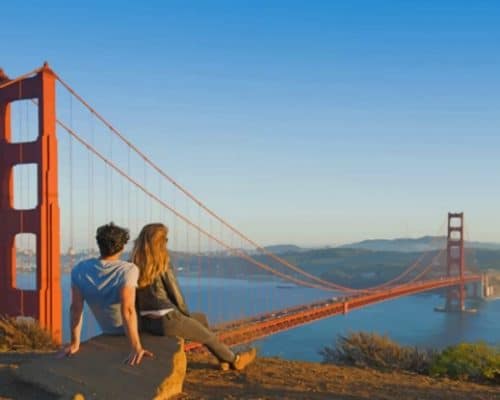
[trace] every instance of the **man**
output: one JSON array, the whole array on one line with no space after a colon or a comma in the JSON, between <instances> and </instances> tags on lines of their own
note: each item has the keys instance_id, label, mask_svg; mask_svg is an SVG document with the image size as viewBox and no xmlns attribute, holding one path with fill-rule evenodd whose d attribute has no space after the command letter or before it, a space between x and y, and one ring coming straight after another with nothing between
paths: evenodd
<instances>
[{"instance_id":1,"label":"man","mask_svg":"<svg viewBox=\"0 0 500 400\"><path fill-rule=\"evenodd\" d=\"M131 351L126 362L131 365L139 365L144 356L152 356L152 353L142 348L138 330L138 325L135 304L136 289L139 275L139 270L135 264L120 260L125 245L129 239L129 234L128 230L110 223L97 229L96 238L100 253L100 258L92 258L79 263L72 269L71 278L72 301L70 309L71 343L64 348L64 354L68 356L79 352L84 301L88 304L104 334L117 335L126 335L130 341Z\"/></svg>"}]
</instances>

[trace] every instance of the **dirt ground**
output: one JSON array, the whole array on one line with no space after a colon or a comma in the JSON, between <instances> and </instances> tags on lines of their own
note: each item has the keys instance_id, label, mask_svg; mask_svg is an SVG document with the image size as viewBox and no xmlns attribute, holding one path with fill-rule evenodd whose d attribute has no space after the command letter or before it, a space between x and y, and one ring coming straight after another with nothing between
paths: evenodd
<instances>
[{"instance_id":1,"label":"dirt ground","mask_svg":"<svg viewBox=\"0 0 500 400\"><path fill-rule=\"evenodd\" d=\"M185 394L180 397L185 400L211 399L215 400L226 399L272 399L335 400L339 399L354 400L368 399L403 400L500 400L500 387L481 385L445 379L436 379L408 373L383 373L378 371L294 361L271 358L260 358L243 373L237 373L233 371L223 372L217 370L211 359L202 355L193 355L188 357L188 369L184 387Z\"/></svg>"},{"instance_id":2,"label":"dirt ground","mask_svg":"<svg viewBox=\"0 0 500 400\"><path fill-rule=\"evenodd\" d=\"M386 373L347 367L342 367L270 358L260 358L245 371L240 373L232 371L223 372L218 370L213 360L205 355L188 355L188 369L184 387L184 393L177 398L180 400L267 399L335 400L339 399L354 400L370 399L401 400L500 400L500 387L481 385L444 379L435 379L417 375L402 373ZM54 396L27 385L16 382L14 375L15 363L0 364L0 400L20 399L55 400Z\"/></svg>"}]
</instances>

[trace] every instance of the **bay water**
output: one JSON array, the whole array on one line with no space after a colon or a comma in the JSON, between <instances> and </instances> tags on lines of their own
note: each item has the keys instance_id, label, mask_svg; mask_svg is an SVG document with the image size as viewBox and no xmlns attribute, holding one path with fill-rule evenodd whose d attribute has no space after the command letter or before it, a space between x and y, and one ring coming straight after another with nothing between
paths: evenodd
<instances>
[{"instance_id":1,"label":"bay water","mask_svg":"<svg viewBox=\"0 0 500 400\"><path fill-rule=\"evenodd\" d=\"M493 345L500 345L500 300L475 302L474 307L479 309L477 313L449 313L435 312L433 308L443 306L444 300L439 293L424 293L383 302L343 315L335 316L273 335L253 344L259 348L260 354L264 356L279 356L284 358L311 361L320 361L319 349L332 344L338 335L345 335L352 331L374 332L386 335L401 344L429 348L441 348L462 342L483 341ZM339 294L313 289L281 284L277 282L218 278L190 277L179 277L179 282L191 310L206 312L211 323L222 322L338 296ZM66 274L62 275L63 294L64 341L69 339L70 276ZM82 337L86 339L99 333L99 326L86 308L84 318ZM31 286L34 278L34 274L18 273L18 287L22 288Z\"/></svg>"}]
</instances>

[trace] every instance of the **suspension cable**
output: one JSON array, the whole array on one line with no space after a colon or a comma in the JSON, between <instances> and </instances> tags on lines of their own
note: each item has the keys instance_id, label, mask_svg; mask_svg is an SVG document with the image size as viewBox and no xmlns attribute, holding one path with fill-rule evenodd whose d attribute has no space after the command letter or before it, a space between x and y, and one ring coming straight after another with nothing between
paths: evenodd
<instances>
[{"instance_id":1,"label":"suspension cable","mask_svg":"<svg viewBox=\"0 0 500 400\"><path fill-rule=\"evenodd\" d=\"M383 284L372 287L361 289L352 288L337 284L333 282L327 281L307 272L284 259L274 254L254 241L231 225L221 217L202 203L202 202L176 181L162 170L142 152L119 132L119 131L91 106L67 83L59 76L59 75L53 73L57 80L73 95L93 114L103 123L128 146L133 150L150 166L193 201L201 208L224 225L257 249L274 260L294 271L320 284L313 286L326 290L335 290L347 292L366 292L378 289L399 280L417 267L420 261L425 255L424 255L400 275ZM64 124L60 120L56 121L66 130L72 135L76 132L69 132ZM82 144L90 149L87 143ZM290 278L287 274L280 273L287 277ZM306 285L311 287L311 284ZM273 270L277 273L279 271Z\"/></svg>"},{"instance_id":2,"label":"suspension cable","mask_svg":"<svg viewBox=\"0 0 500 400\"><path fill-rule=\"evenodd\" d=\"M144 153L130 141L99 113L65 81L61 78L58 74L54 73L57 80L72 94L111 131L143 159L146 163L194 202L206 212L221 223L253 246L262 253L290 269L318 283L323 287L341 291L354 292L367 291L388 285L378 285L372 288L358 289L345 286L329 281L322 279L317 276L306 271L271 252L240 231L208 207L189 191L164 171L157 165ZM398 277L392 279L391 282L397 281L418 266L419 260Z\"/></svg>"},{"instance_id":3,"label":"suspension cable","mask_svg":"<svg viewBox=\"0 0 500 400\"><path fill-rule=\"evenodd\" d=\"M240 249L235 249L223 241L207 231L176 210L127 174L113 162L108 159L104 156L96 149L89 144L71 129L60 121L57 121L58 124L84 146L107 164L113 169L141 190L153 200L169 210L182 220L188 225L192 227L211 239L216 242L230 252L275 275L300 285L323 290L333 290L323 286L307 282L276 270L269 266L254 259ZM348 292L356 292L361 293L371 291L370 288L366 289L354 289L346 288L349 290L341 290ZM433 259L431 264L425 268L425 273L432 267ZM445 250L441 250L440 254ZM419 276L423 275L422 272Z\"/></svg>"},{"instance_id":4,"label":"suspension cable","mask_svg":"<svg viewBox=\"0 0 500 400\"><path fill-rule=\"evenodd\" d=\"M426 267L418 274L413 278L406 283L411 283L416 281L429 272L434 266L434 262L439 259L439 258L443 253L446 250L442 249L441 249L433 259L432 259L430 264Z\"/></svg>"},{"instance_id":5,"label":"suspension cable","mask_svg":"<svg viewBox=\"0 0 500 400\"><path fill-rule=\"evenodd\" d=\"M390 285L402 279L419 266L419 265L429 253L431 250L427 251L429 252L424 252L411 266L395 277L386 282L382 283L382 284L370 287L367 289L372 290L381 289ZM430 244L432 250L433 242L437 242L441 238L437 236L433 238ZM444 224L444 221L439 230L440 232Z\"/></svg>"},{"instance_id":6,"label":"suspension cable","mask_svg":"<svg viewBox=\"0 0 500 400\"><path fill-rule=\"evenodd\" d=\"M346 291L360 291L357 289L351 288L333 283L322 279L304 270L282 258L272 253L257 243L230 224L217 214L210 209L195 196L165 172L151 160L138 148L122 134L87 102L66 82L58 75L54 73L57 80L71 93L112 132L116 135L142 158L146 163L178 189L194 202L206 212L225 226L241 237L261 252L270 257L276 261L292 270L313 280L324 286L337 290Z\"/></svg>"},{"instance_id":7,"label":"suspension cable","mask_svg":"<svg viewBox=\"0 0 500 400\"><path fill-rule=\"evenodd\" d=\"M188 225L198 230L203 234L219 244L234 255L238 256L275 275L300 285L323 290L334 290L320 285L310 283L278 271L254 259L239 249L234 249L224 242L208 232L204 229L179 212L146 188L136 180L129 176L119 167L103 155L64 123L58 120L57 123L80 143L118 173L158 203L169 210L182 220ZM357 292L360 290L352 290Z\"/></svg>"}]
</instances>

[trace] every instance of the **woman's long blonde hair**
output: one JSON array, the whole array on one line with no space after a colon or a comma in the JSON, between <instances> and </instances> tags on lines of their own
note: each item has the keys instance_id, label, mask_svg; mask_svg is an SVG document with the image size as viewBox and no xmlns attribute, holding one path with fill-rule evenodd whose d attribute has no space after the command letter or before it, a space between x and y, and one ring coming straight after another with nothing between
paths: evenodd
<instances>
[{"instance_id":1,"label":"woman's long blonde hair","mask_svg":"<svg viewBox=\"0 0 500 400\"><path fill-rule=\"evenodd\" d=\"M169 263L169 255L166 244L167 242L168 228L164 225L160 223L153 223L144 226L138 236L134 243L134 247L131 254L131 262L138 266L140 272L138 286L142 287L150 285L160 274L167 270Z\"/></svg>"}]
</instances>

